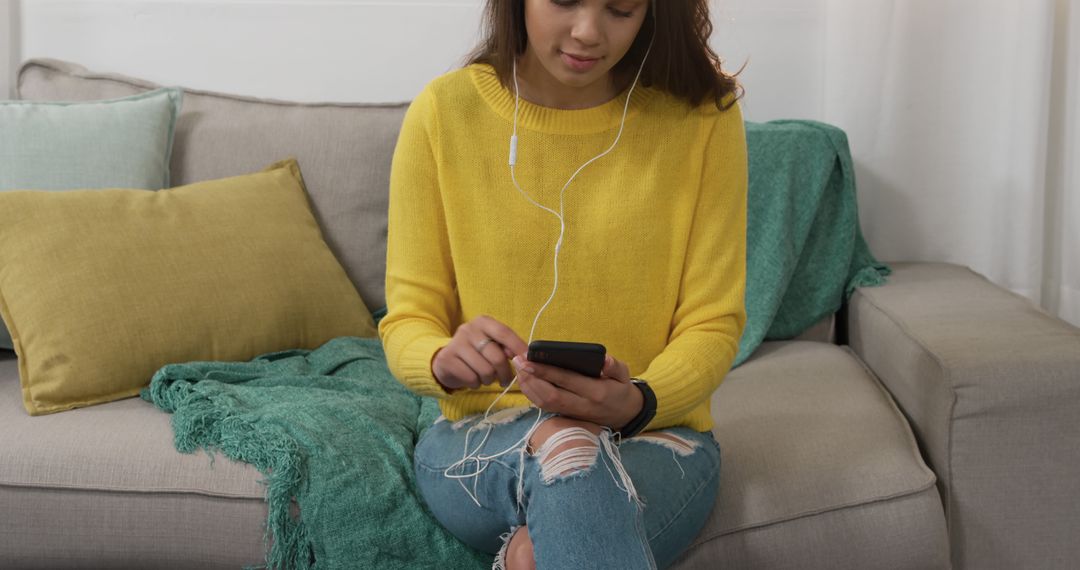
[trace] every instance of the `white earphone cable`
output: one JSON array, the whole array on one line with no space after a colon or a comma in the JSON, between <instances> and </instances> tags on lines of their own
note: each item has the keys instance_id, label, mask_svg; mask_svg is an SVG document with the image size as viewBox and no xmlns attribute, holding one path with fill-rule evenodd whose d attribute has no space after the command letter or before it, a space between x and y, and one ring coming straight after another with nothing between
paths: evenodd
<instances>
[{"instance_id":1,"label":"white earphone cable","mask_svg":"<svg viewBox=\"0 0 1080 570\"><path fill-rule=\"evenodd\" d=\"M619 129L613 142L608 148L583 164L574 172L560 190L559 207L558 212L537 202L522 189L516 180L515 167L517 159L518 123L520 104L520 94L515 60L513 64L515 103L513 126L509 150L509 164L512 183L519 193L531 204L554 215L560 222L559 237L555 246L553 259L554 271L553 288L548 298L536 314L529 335L528 343L531 343L540 317L554 299L558 286L558 261L565 235L564 200L566 190L579 173L592 163L610 153L617 145L623 132L630 102L652 48L656 33L654 17L652 37L624 103ZM540 423L542 412L538 407L536 421L519 441L502 451L491 455L477 455L486 442L494 426L487 421L492 408L512 387L517 379L516 375L488 407L482 420L469 427L466 433L462 459L447 467L443 473L447 478L456 479L477 506L481 506L476 496L476 488L480 475L492 460L515 450L525 451L523 445L531 436ZM469 440L472 430L484 424L488 428L480 442L470 453ZM454 475L451 471L462 468L471 461L476 461L476 471ZM523 491L522 476L518 477L518 506L520 510ZM464 479L475 478L472 492L465 486Z\"/></svg>"}]
</instances>

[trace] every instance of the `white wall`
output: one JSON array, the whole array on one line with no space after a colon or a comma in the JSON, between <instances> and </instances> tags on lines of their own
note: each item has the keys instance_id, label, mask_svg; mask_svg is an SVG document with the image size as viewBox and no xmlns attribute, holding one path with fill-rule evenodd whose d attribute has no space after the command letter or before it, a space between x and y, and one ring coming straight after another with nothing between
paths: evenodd
<instances>
[{"instance_id":1,"label":"white wall","mask_svg":"<svg viewBox=\"0 0 1080 570\"><path fill-rule=\"evenodd\" d=\"M76 62L96 71L118 72L162 83L265 97L305 101L386 101L411 99L428 80L457 66L478 38L483 0L340 0L336 1L202 0L112 0L22 0L20 51L24 58L51 57ZM786 117L820 118L823 108L823 73L817 68L824 45L824 25L817 9L825 0L807 0L798 8L784 7L782 0L714 0L714 46L732 71L751 58L742 79L749 89L743 108L750 120ZM808 87L798 98L775 86L794 83ZM777 65L795 60L806 61L806 66Z\"/></svg>"},{"instance_id":2,"label":"white wall","mask_svg":"<svg viewBox=\"0 0 1080 570\"><path fill-rule=\"evenodd\" d=\"M735 72L746 63L745 71L738 77L747 90L741 105L746 119L756 121L790 118L822 120L826 111L825 96L827 87L825 80L826 23L823 8L830 0L711 0L714 31L711 45L724 61L726 71Z\"/></svg>"},{"instance_id":3,"label":"white wall","mask_svg":"<svg viewBox=\"0 0 1080 570\"><path fill-rule=\"evenodd\" d=\"M169 84L266 97L306 101L378 101L410 99L428 79L453 68L477 38L480 7L478 0L423 1L419 0L271 1L236 0L230 1L98 1L32 0L22 2L23 35L22 48L25 57L51 57L77 62L93 70L116 72Z\"/></svg>"}]
</instances>

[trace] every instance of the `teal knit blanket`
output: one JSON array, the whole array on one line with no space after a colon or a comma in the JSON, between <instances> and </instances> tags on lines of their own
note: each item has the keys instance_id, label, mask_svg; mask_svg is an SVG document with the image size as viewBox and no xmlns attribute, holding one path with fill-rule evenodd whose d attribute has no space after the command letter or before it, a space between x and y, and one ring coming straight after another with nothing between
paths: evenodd
<instances>
[{"instance_id":1,"label":"teal knit blanket","mask_svg":"<svg viewBox=\"0 0 1080 570\"><path fill-rule=\"evenodd\" d=\"M468 548L443 529L427 511L413 483L412 456L416 440L439 413L434 401L414 396L390 375L379 340L340 336L315 350L293 350L262 355L250 362L197 362L167 365L160 369L140 396L173 415L174 443L179 452L191 453L200 448L254 465L264 476L269 513L266 530L267 567L295 569L413 569L417 568L470 569L491 568L492 556ZM290 503L295 498L301 517L290 516Z\"/></svg>"},{"instance_id":2,"label":"teal knit blanket","mask_svg":"<svg viewBox=\"0 0 1080 570\"><path fill-rule=\"evenodd\" d=\"M836 312L857 287L882 285L892 270L872 257L859 225L853 162L843 130L817 121L789 120L764 123L746 122L749 175L747 233L747 279L745 303L748 318L733 367L744 363L763 340L781 340L795 337L826 316Z\"/></svg>"},{"instance_id":3,"label":"teal knit blanket","mask_svg":"<svg viewBox=\"0 0 1080 570\"><path fill-rule=\"evenodd\" d=\"M379 341L341 336L314 350L293 350L262 355L249 362L197 362L167 365L157 372L140 396L172 415L176 449L189 454L200 448L254 465L265 477L269 513L266 530L267 564L270 568L470 569L491 567L491 556L470 549L448 534L428 513L414 486L412 459L414 444L439 413L434 401L411 394L391 376ZM735 365L741 364L763 340L790 338L837 309L856 287L882 284L890 270L871 256L859 229L852 163L843 131L807 120L747 124L750 184L748 200L747 323ZM289 514L294 498L301 516Z\"/></svg>"}]
</instances>

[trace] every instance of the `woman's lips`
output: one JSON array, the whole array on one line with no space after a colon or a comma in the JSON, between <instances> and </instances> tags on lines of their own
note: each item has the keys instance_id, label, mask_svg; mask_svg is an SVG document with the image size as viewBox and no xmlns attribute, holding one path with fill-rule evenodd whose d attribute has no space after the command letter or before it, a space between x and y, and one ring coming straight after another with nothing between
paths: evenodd
<instances>
[{"instance_id":1,"label":"woman's lips","mask_svg":"<svg viewBox=\"0 0 1080 570\"><path fill-rule=\"evenodd\" d=\"M571 69L578 72L586 72L593 68L598 63L599 58L586 59L573 56L564 52L560 52L563 62Z\"/></svg>"}]
</instances>

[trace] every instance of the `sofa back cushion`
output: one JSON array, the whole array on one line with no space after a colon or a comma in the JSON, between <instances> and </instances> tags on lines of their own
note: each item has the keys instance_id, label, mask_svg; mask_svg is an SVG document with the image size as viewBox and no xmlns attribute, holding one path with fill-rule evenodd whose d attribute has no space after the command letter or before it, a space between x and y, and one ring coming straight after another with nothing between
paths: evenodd
<instances>
[{"instance_id":1,"label":"sofa back cushion","mask_svg":"<svg viewBox=\"0 0 1080 570\"><path fill-rule=\"evenodd\" d=\"M296 156L303 171L315 215L330 246L372 313L385 306L384 285L389 169L398 133L409 102L378 104L328 104L285 102L184 88L184 108L177 125L172 163L173 183L177 185L247 173L286 156ZM155 83L115 74L91 72L76 64L46 59L26 61L19 71L17 87L20 98L36 100L63 99L79 100L121 96L157 88ZM791 318L781 319L788 325L780 336L768 334L775 312L750 311L748 329L757 334L744 334L739 363L765 338L792 338L833 342L833 312L841 299L838 292L812 311L799 310L792 328ZM791 284L771 274L761 277L749 271L748 293L775 297L772 304L777 305ZM794 140L779 128L748 124L750 130ZM788 303L771 307L786 317L794 316ZM782 189L789 197L802 191L797 184ZM763 137L748 136L748 143L761 149ZM838 236L845 248L850 249L850 236ZM751 176L751 202L757 181ZM822 227L829 218L819 212ZM773 199L782 207L788 202Z\"/></svg>"},{"instance_id":2,"label":"sofa back cushion","mask_svg":"<svg viewBox=\"0 0 1080 570\"><path fill-rule=\"evenodd\" d=\"M325 239L371 312L385 306L384 286L387 200L390 162L407 103L373 104L294 103L189 89L184 89L184 106L176 125L171 165L172 186L249 174L285 157L295 157L301 167L316 219L322 228ZM38 59L25 62L18 72L17 93L20 99L80 101L122 97L160 88L158 84L114 74L91 73L81 66L56 60Z\"/></svg>"}]
</instances>

